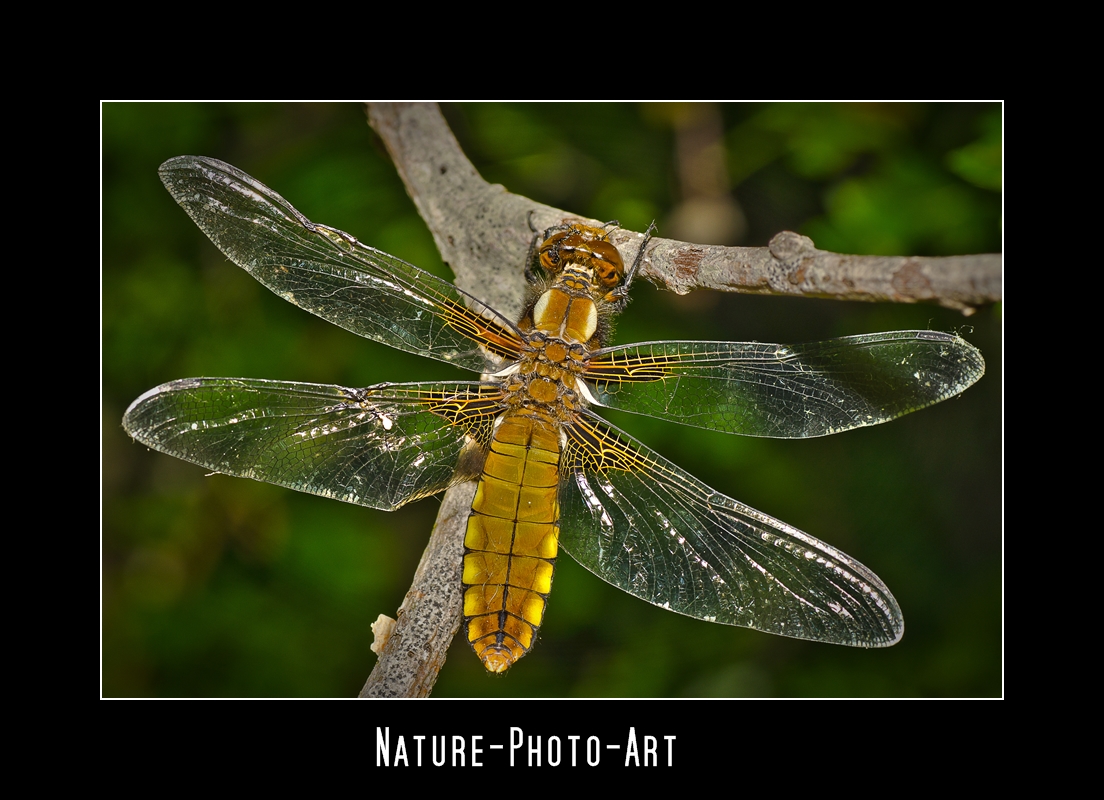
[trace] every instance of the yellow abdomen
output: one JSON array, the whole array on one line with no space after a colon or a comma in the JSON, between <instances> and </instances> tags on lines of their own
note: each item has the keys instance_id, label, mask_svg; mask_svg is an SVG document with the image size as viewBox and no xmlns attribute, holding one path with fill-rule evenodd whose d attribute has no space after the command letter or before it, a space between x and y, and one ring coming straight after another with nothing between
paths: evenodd
<instances>
[{"instance_id":1,"label":"yellow abdomen","mask_svg":"<svg viewBox=\"0 0 1104 800\"><path fill-rule=\"evenodd\" d=\"M552 419L535 411L507 414L495 430L468 521L463 566L464 613L467 638L489 672L503 672L531 648L543 617L558 548L558 491L560 450L559 427Z\"/></svg>"}]
</instances>

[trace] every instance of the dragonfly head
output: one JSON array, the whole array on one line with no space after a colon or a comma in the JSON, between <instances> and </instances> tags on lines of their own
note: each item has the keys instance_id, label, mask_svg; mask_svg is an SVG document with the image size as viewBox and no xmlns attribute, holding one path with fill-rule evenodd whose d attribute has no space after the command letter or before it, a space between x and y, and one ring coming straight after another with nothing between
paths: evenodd
<instances>
[{"instance_id":1,"label":"dragonfly head","mask_svg":"<svg viewBox=\"0 0 1104 800\"><path fill-rule=\"evenodd\" d=\"M593 272L598 283L608 291L624 281L625 271L624 263L618 250L609 240L609 233L606 229L577 224L571 224L562 229L554 228L545 232L545 239L539 250L540 265L552 276L557 275L568 262L582 264Z\"/></svg>"}]
</instances>

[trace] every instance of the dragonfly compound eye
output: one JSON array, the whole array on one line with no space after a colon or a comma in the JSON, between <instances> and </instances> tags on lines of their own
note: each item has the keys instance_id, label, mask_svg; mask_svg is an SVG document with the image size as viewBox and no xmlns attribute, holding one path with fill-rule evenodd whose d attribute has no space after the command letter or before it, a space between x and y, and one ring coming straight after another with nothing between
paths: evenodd
<instances>
[{"instance_id":1,"label":"dragonfly compound eye","mask_svg":"<svg viewBox=\"0 0 1104 800\"><path fill-rule=\"evenodd\" d=\"M617 285L623 280L625 271L623 261L618 250L609 241L598 241L591 243L590 248L593 258L592 265L595 272L603 286L611 288Z\"/></svg>"}]
</instances>

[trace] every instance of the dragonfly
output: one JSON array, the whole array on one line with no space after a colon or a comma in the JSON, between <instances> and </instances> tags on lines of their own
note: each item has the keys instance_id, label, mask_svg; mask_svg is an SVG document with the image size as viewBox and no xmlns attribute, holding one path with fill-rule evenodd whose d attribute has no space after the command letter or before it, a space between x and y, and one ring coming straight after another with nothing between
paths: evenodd
<instances>
[{"instance_id":1,"label":"dragonfly","mask_svg":"<svg viewBox=\"0 0 1104 800\"><path fill-rule=\"evenodd\" d=\"M985 373L981 352L957 335L929 330L881 332L792 345L751 342L661 341L609 345L610 320L624 309L647 244L647 237L629 266L611 239L612 227L566 222L536 236L525 269L533 290L521 317L513 321L452 284L333 228L310 221L273 190L233 166L211 158L184 156L163 163L159 175L173 197L226 256L286 301L367 339L478 373L469 381L383 383L363 388L247 378L194 378L171 381L145 392L128 407L122 425L138 443L209 469L377 509L393 510L466 481L478 482L466 529L461 577L465 636L488 672L502 673L533 648L543 622L560 547L598 577L644 601L690 617L800 639L867 648L894 645L904 633L903 613L889 589L869 568L837 548L713 489L594 413L595 406L617 409L728 434L788 438L818 437L885 422L960 394Z\"/></svg>"}]
</instances>

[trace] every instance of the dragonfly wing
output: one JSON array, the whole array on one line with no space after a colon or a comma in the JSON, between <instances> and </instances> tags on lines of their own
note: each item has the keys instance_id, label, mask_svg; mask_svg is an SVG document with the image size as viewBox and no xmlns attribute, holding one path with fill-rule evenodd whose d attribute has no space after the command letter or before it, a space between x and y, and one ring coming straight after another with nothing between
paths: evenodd
<instances>
[{"instance_id":1,"label":"dragonfly wing","mask_svg":"<svg viewBox=\"0 0 1104 800\"><path fill-rule=\"evenodd\" d=\"M477 474L494 419L500 411L501 390L479 383L384 384L364 389L350 389L337 386L251 379L198 378L173 381L146 392L129 407L122 422L130 435L147 446L222 473L276 484L301 491L387 511L438 492Z\"/></svg>"},{"instance_id":2,"label":"dragonfly wing","mask_svg":"<svg viewBox=\"0 0 1104 800\"><path fill-rule=\"evenodd\" d=\"M666 341L607 348L594 353L585 375L597 404L727 433L784 438L816 437L885 422L959 394L979 379L985 371L981 352L958 336L934 331L900 331L854 336L798 345L751 343Z\"/></svg>"},{"instance_id":3,"label":"dragonfly wing","mask_svg":"<svg viewBox=\"0 0 1104 800\"><path fill-rule=\"evenodd\" d=\"M793 637L861 647L879 647L894 644L903 634L903 618L895 599L879 578L859 562L811 536L717 492L609 424L584 411L567 430L560 489L560 544L581 564L607 582L647 602L692 617Z\"/></svg>"},{"instance_id":4,"label":"dragonfly wing","mask_svg":"<svg viewBox=\"0 0 1104 800\"><path fill-rule=\"evenodd\" d=\"M163 163L159 175L173 197L225 255L282 298L349 331L405 351L427 356L481 372L496 370L501 360L515 360L520 341L513 325L491 309L444 280L385 253L363 245L349 234L311 222L279 195L237 168L211 158L182 156Z\"/></svg>"}]
</instances>

